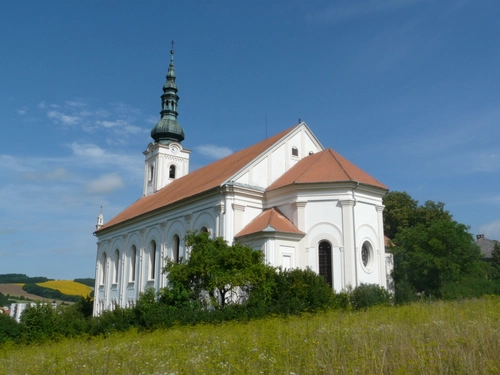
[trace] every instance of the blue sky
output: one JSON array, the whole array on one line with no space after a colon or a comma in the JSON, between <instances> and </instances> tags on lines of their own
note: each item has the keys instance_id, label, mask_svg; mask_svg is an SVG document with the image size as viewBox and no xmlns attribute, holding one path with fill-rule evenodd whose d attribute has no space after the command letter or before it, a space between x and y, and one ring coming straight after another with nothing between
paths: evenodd
<instances>
[{"instance_id":1,"label":"blue sky","mask_svg":"<svg viewBox=\"0 0 500 375\"><path fill-rule=\"evenodd\" d=\"M472 233L500 240L500 2L493 0L449 1L445 0L211 1L2 1L0 20L0 273L16 272L57 278L94 277L96 242L93 233L101 205L106 222L142 195L143 153L151 139L148 133L159 118L160 98L169 60L170 40L175 39L175 63L179 93L179 121L187 134L183 145L191 150L191 169L195 169L294 125L299 118L306 122L325 147L332 148L395 191L406 191L422 204L427 200L442 201L457 221L469 225Z\"/></svg>"}]
</instances>

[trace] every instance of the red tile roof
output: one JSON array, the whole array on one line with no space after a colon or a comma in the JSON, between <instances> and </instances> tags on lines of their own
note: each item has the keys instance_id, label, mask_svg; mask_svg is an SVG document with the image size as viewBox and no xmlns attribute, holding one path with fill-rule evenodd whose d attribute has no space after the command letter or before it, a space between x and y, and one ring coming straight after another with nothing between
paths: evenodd
<instances>
[{"instance_id":1,"label":"red tile roof","mask_svg":"<svg viewBox=\"0 0 500 375\"><path fill-rule=\"evenodd\" d=\"M167 186L153 194L141 198L113 218L96 231L98 233L115 225L161 208L171 204L207 191L220 186L228 179L292 131L299 125L296 125L276 135L217 161L190 173L183 177L173 181Z\"/></svg>"},{"instance_id":2,"label":"red tile roof","mask_svg":"<svg viewBox=\"0 0 500 375\"><path fill-rule=\"evenodd\" d=\"M273 183L267 190L271 190L293 184L333 182L341 182L352 181L385 189L389 189L385 185L369 175L353 164L336 152L331 149L328 149L309 156L299 161L287 172Z\"/></svg>"},{"instance_id":3,"label":"red tile roof","mask_svg":"<svg viewBox=\"0 0 500 375\"><path fill-rule=\"evenodd\" d=\"M273 208L265 210L261 213L253 220L242 230L234 237L239 237L264 231L267 227L268 228L277 232L286 233L291 233L304 234L303 232L296 228L294 224L279 211L279 209L273 207Z\"/></svg>"}]
</instances>

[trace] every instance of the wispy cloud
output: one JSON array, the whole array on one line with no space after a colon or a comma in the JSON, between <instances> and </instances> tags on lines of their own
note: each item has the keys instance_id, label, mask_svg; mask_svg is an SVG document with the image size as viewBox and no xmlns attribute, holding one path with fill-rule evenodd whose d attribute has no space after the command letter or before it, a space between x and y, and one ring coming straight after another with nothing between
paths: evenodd
<instances>
[{"instance_id":1,"label":"wispy cloud","mask_svg":"<svg viewBox=\"0 0 500 375\"><path fill-rule=\"evenodd\" d=\"M88 182L85 186L84 191L88 194L95 194L99 195L112 193L119 189L124 188L124 183L121 177L116 173L109 174L103 175L92 181Z\"/></svg>"},{"instance_id":2,"label":"wispy cloud","mask_svg":"<svg viewBox=\"0 0 500 375\"><path fill-rule=\"evenodd\" d=\"M489 223L481 226L479 228L480 232L485 235L486 238L491 239L500 239L500 220L496 220L494 221Z\"/></svg>"},{"instance_id":3,"label":"wispy cloud","mask_svg":"<svg viewBox=\"0 0 500 375\"><path fill-rule=\"evenodd\" d=\"M68 170L62 167L55 167L57 168L47 171L43 172L35 171L31 171L28 173L24 173L23 175L26 180L31 180L41 182L56 182L67 181L71 179L71 175L69 174Z\"/></svg>"},{"instance_id":4,"label":"wispy cloud","mask_svg":"<svg viewBox=\"0 0 500 375\"><path fill-rule=\"evenodd\" d=\"M219 159L227 156L233 153L233 152L230 148L217 146L208 144L209 145L202 145L195 148L197 152L198 152L203 155L209 157L213 159Z\"/></svg>"},{"instance_id":5,"label":"wispy cloud","mask_svg":"<svg viewBox=\"0 0 500 375\"><path fill-rule=\"evenodd\" d=\"M16 110L17 114L21 115L21 116L26 114L28 112L24 109L20 109Z\"/></svg>"},{"instance_id":6,"label":"wispy cloud","mask_svg":"<svg viewBox=\"0 0 500 375\"><path fill-rule=\"evenodd\" d=\"M74 125L80 122L81 120L79 117L75 116L67 115L59 111L49 111L47 114L48 117L56 121L65 125Z\"/></svg>"}]
</instances>

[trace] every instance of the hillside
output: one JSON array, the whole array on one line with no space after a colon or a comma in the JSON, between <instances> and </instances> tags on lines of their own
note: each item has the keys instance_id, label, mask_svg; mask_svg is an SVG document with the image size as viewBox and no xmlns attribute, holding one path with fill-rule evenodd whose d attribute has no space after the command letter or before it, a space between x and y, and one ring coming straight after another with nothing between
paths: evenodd
<instances>
[{"instance_id":1,"label":"hillside","mask_svg":"<svg viewBox=\"0 0 500 375\"><path fill-rule=\"evenodd\" d=\"M0 293L14 297L23 297L31 300L38 301L47 300L44 298L34 294L28 293L22 289L22 285L16 284L0 284Z\"/></svg>"}]
</instances>

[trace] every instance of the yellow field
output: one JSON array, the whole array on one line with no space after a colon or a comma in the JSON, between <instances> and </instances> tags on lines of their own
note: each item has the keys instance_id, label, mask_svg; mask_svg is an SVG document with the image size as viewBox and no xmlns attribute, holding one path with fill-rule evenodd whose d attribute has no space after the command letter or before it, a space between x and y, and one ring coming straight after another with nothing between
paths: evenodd
<instances>
[{"instance_id":1,"label":"yellow field","mask_svg":"<svg viewBox=\"0 0 500 375\"><path fill-rule=\"evenodd\" d=\"M90 287L70 280L56 280L52 281L49 281L41 283L37 283L38 286L44 287L52 289L58 290L62 293L69 295L75 295L86 296L90 294L92 290Z\"/></svg>"}]
</instances>

